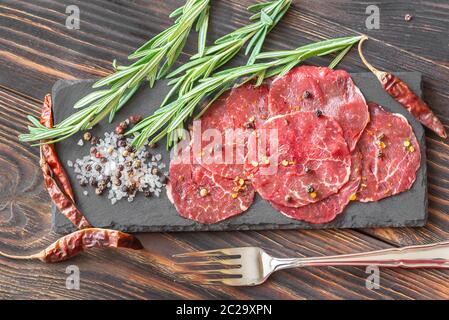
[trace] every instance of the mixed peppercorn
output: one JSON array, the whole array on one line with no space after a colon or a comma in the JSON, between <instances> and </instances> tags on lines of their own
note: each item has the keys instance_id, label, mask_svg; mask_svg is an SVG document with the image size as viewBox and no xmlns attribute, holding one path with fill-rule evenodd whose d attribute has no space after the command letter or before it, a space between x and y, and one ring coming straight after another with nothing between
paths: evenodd
<instances>
[{"instance_id":1,"label":"mixed peppercorn","mask_svg":"<svg viewBox=\"0 0 449 320\"><path fill-rule=\"evenodd\" d=\"M74 162L68 161L68 166L74 168L79 184L83 187L92 186L95 190L95 194L99 196L107 193L112 205L118 201L126 198L131 202L139 191L146 197L159 196L162 188L166 181L166 176L162 170L165 168L165 164L161 162L162 156L154 152L155 144L150 145L148 144L139 151L131 144L131 139L127 138L122 134L118 134L122 129L126 129L129 125L136 123L142 118L138 115L132 116L118 125L114 131L110 133L106 133L102 139L93 136L90 132L86 132L83 137L85 142L77 144L82 146L86 143L90 142L90 147L89 154ZM83 193L87 196L89 193L86 189Z\"/></svg>"}]
</instances>

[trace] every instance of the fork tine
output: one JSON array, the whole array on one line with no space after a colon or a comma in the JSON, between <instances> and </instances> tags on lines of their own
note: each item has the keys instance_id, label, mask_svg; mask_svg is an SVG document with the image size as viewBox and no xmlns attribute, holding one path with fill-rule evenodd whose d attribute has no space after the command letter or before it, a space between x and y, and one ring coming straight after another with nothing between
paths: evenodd
<instances>
[{"instance_id":1,"label":"fork tine","mask_svg":"<svg viewBox=\"0 0 449 320\"><path fill-rule=\"evenodd\" d=\"M190 252L173 255L173 257L179 258L190 257L209 257L224 256L228 256L241 255L242 249L246 249L244 248L228 248L226 249L219 249L202 251Z\"/></svg>"},{"instance_id":2,"label":"fork tine","mask_svg":"<svg viewBox=\"0 0 449 320\"><path fill-rule=\"evenodd\" d=\"M241 275L241 272L238 270L241 268L237 268L233 269L225 269L205 270L196 270L188 272L187 273L187 274L198 275Z\"/></svg>"},{"instance_id":3,"label":"fork tine","mask_svg":"<svg viewBox=\"0 0 449 320\"><path fill-rule=\"evenodd\" d=\"M191 281L194 283L195 283L203 285L215 285L226 284L222 281L224 280L214 279L206 279L200 280L196 279Z\"/></svg>"},{"instance_id":4,"label":"fork tine","mask_svg":"<svg viewBox=\"0 0 449 320\"><path fill-rule=\"evenodd\" d=\"M201 261L183 262L177 263L178 265L189 266L219 266L223 265L230 266L240 266L240 264L234 261L237 259L230 259L228 260L213 260Z\"/></svg>"},{"instance_id":5,"label":"fork tine","mask_svg":"<svg viewBox=\"0 0 449 320\"><path fill-rule=\"evenodd\" d=\"M222 285L237 286L241 286L242 284L241 278L229 278L227 279L204 279L200 280L200 279L191 280L192 284L193 283L204 285Z\"/></svg>"},{"instance_id":6,"label":"fork tine","mask_svg":"<svg viewBox=\"0 0 449 320\"><path fill-rule=\"evenodd\" d=\"M172 256L176 258L193 257L211 257L227 255L222 251L224 250L208 250L207 251L203 251L189 252L180 254L176 254Z\"/></svg>"}]
</instances>

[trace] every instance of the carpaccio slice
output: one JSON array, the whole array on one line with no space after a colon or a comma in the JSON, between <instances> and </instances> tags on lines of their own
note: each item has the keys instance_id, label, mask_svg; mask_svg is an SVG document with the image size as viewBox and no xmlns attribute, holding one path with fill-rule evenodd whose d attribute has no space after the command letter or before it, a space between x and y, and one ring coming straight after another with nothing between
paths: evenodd
<instances>
[{"instance_id":1,"label":"carpaccio slice","mask_svg":"<svg viewBox=\"0 0 449 320\"><path fill-rule=\"evenodd\" d=\"M361 137L358 146L363 155L362 174L362 179L357 196L358 200L362 202L376 201L405 191L411 188L416 178L416 173L420 166L421 158L420 147L412 128L404 116L388 112L376 103L369 103L369 107L371 120Z\"/></svg>"},{"instance_id":2,"label":"carpaccio slice","mask_svg":"<svg viewBox=\"0 0 449 320\"><path fill-rule=\"evenodd\" d=\"M319 201L337 192L349 179L351 164L351 157L340 126L334 119L323 115L319 116L311 112L297 112L271 118L256 130L257 139L250 139L245 167L257 192L265 199L284 206L293 207L299 207Z\"/></svg>"},{"instance_id":3,"label":"carpaccio slice","mask_svg":"<svg viewBox=\"0 0 449 320\"><path fill-rule=\"evenodd\" d=\"M323 114L334 117L343 129L345 139L351 151L353 150L364 129L369 121L369 114L367 105L364 97L359 89L353 82L349 74L343 70L334 70L324 67L301 66L293 69L283 77L275 79L271 84L269 96L269 111L272 116L298 111L308 112L320 110Z\"/></svg>"},{"instance_id":4,"label":"carpaccio slice","mask_svg":"<svg viewBox=\"0 0 449 320\"><path fill-rule=\"evenodd\" d=\"M167 185L167 195L181 216L204 224L213 224L239 214L247 210L253 202L254 196L254 190L250 183L242 178L236 179L228 179L212 173L200 165L192 162L192 157L190 148L186 148L184 152L180 152L171 160L169 172L169 182Z\"/></svg>"},{"instance_id":5,"label":"carpaccio slice","mask_svg":"<svg viewBox=\"0 0 449 320\"><path fill-rule=\"evenodd\" d=\"M268 117L267 104L268 88L263 85L256 87L250 84L245 84L241 86L233 89L220 98L210 106L207 112L201 117L201 121L195 121L193 128L193 148L196 161L213 173L228 178L233 179L243 175L243 164L247 149L246 145L248 136L252 131L263 123Z\"/></svg>"},{"instance_id":6,"label":"carpaccio slice","mask_svg":"<svg viewBox=\"0 0 449 320\"><path fill-rule=\"evenodd\" d=\"M337 193L326 198L318 202L314 203L298 208L286 207L275 203L271 203L272 206L286 216L293 219L300 220L315 224L327 223L335 219L337 215L342 213L351 200L356 200L356 193L359 187L361 179L362 154L356 148L351 155L352 164L351 165L351 174L349 180Z\"/></svg>"}]
</instances>

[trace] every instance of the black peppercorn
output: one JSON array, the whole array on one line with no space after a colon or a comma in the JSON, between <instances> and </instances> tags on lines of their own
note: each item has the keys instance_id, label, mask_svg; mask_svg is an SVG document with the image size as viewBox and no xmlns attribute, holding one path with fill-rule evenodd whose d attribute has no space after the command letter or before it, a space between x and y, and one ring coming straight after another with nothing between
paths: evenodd
<instances>
[{"instance_id":1,"label":"black peppercorn","mask_svg":"<svg viewBox=\"0 0 449 320\"><path fill-rule=\"evenodd\" d=\"M95 170L99 172L103 171L102 170L102 166L100 164L96 164L98 165L95 165Z\"/></svg>"},{"instance_id":2,"label":"black peppercorn","mask_svg":"<svg viewBox=\"0 0 449 320\"><path fill-rule=\"evenodd\" d=\"M135 152L136 150L134 146L128 145L130 146L128 146L124 149L130 153Z\"/></svg>"},{"instance_id":3,"label":"black peppercorn","mask_svg":"<svg viewBox=\"0 0 449 320\"><path fill-rule=\"evenodd\" d=\"M98 143L98 138L96 137L92 137L90 141L91 143L91 145L97 145Z\"/></svg>"},{"instance_id":4,"label":"black peppercorn","mask_svg":"<svg viewBox=\"0 0 449 320\"><path fill-rule=\"evenodd\" d=\"M378 158L382 158L383 156L383 154L382 150L378 149L380 150L377 150L377 156Z\"/></svg>"},{"instance_id":5,"label":"black peppercorn","mask_svg":"<svg viewBox=\"0 0 449 320\"><path fill-rule=\"evenodd\" d=\"M159 179L162 184L166 184L167 180L167 177L165 175L161 175Z\"/></svg>"},{"instance_id":6,"label":"black peppercorn","mask_svg":"<svg viewBox=\"0 0 449 320\"><path fill-rule=\"evenodd\" d=\"M115 171L115 177L119 179L120 177L121 179L122 175L121 171L117 171L116 173Z\"/></svg>"},{"instance_id":7,"label":"black peppercorn","mask_svg":"<svg viewBox=\"0 0 449 320\"><path fill-rule=\"evenodd\" d=\"M103 156L100 160L100 162L104 164L108 162L108 159L104 157Z\"/></svg>"},{"instance_id":8,"label":"black peppercorn","mask_svg":"<svg viewBox=\"0 0 449 320\"><path fill-rule=\"evenodd\" d=\"M315 191L314 187L310 185L308 187L307 185L306 191L309 193L311 193Z\"/></svg>"},{"instance_id":9,"label":"black peppercorn","mask_svg":"<svg viewBox=\"0 0 449 320\"><path fill-rule=\"evenodd\" d=\"M97 152L97 148L93 147L90 148L90 153L92 154L96 154Z\"/></svg>"},{"instance_id":10,"label":"black peppercorn","mask_svg":"<svg viewBox=\"0 0 449 320\"><path fill-rule=\"evenodd\" d=\"M311 172L311 168L305 165L304 168L304 172L306 173L310 173Z\"/></svg>"},{"instance_id":11,"label":"black peppercorn","mask_svg":"<svg viewBox=\"0 0 449 320\"><path fill-rule=\"evenodd\" d=\"M153 156L152 155L149 151L145 151L143 154L143 158L148 159L149 159Z\"/></svg>"},{"instance_id":12,"label":"black peppercorn","mask_svg":"<svg viewBox=\"0 0 449 320\"><path fill-rule=\"evenodd\" d=\"M127 144L126 140L119 140L118 142L118 146L121 147L126 147L127 145Z\"/></svg>"},{"instance_id":13,"label":"black peppercorn","mask_svg":"<svg viewBox=\"0 0 449 320\"><path fill-rule=\"evenodd\" d=\"M152 195L151 191L147 190L148 191L144 191L144 196L147 197L147 198L152 196Z\"/></svg>"},{"instance_id":14,"label":"black peppercorn","mask_svg":"<svg viewBox=\"0 0 449 320\"><path fill-rule=\"evenodd\" d=\"M286 195L285 197L285 201L288 202L292 201L292 196L290 195Z\"/></svg>"},{"instance_id":15,"label":"black peppercorn","mask_svg":"<svg viewBox=\"0 0 449 320\"><path fill-rule=\"evenodd\" d=\"M136 185L135 183L131 183L128 187L128 191L127 192L129 195L134 193L136 189Z\"/></svg>"},{"instance_id":16,"label":"black peppercorn","mask_svg":"<svg viewBox=\"0 0 449 320\"><path fill-rule=\"evenodd\" d=\"M117 168L119 171L123 171L124 170L124 166L121 164L119 164Z\"/></svg>"},{"instance_id":17,"label":"black peppercorn","mask_svg":"<svg viewBox=\"0 0 449 320\"><path fill-rule=\"evenodd\" d=\"M88 163L85 167L85 170L89 172L90 171L92 170L92 166L89 164Z\"/></svg>"},{"instance_id":18,"label":"black peppercorn","mask_svg":"<svg viewBox=\"0 0 449 320\"><path fill-rule=\"evenodd\" d=\"M245 128L250 129L255 129L255 127L254 122L247 122L244 124Z\"/></svg>"},{"instance_id":19,"label":"black peppercorn","mask_svg":"<svg viewBox=\"0 0 449 320\"><path fill-rule=\"evenodd\" d=\"M310 98L311 97L311 93L310 92L306 90L306 91L303 92L303 98L306 99Z\"/></svg>"},{"instance_id":20,"label":"black peppercorn","mask_svg":"<svg viewBox=\"0 0 449 320\"><path fill-rule=\"evenodd\" d=\"M317 109L315 112L316 116L318 117L322 116L323 112L321 110Z\"/></svg>"},{"instance_id":21,"label":"black peppercorn","mask_svg":"<svg viewBox=\"0 0 449 320\"><path fill-rule=\"evenodd\" d=\"M90 183L90 184L92 187L96 187L98 186L98 182L95 178L91 178Z\"/></svg>"},{"instance_id":22,"label":"black peppercorn","mask_svg":"<svg viewBox=\"0 0 449 320\"><path fill-rule=\"evenodd\" d=\"M87 186L87 180L83 179L81 180L80 180L79 184L81 184L79 185L83 187Z\"/></svg>"},{"instance_id":23,"label":"black peppercorn","mask_svg":"<svg viewBox=\"0 0 449 320\"><path fill-rule=\"evenodd\" d=\"M158 175L159 173L159 172L158 168L152 168L151 173L154 175Z\"/></svg>"}]
</instances>

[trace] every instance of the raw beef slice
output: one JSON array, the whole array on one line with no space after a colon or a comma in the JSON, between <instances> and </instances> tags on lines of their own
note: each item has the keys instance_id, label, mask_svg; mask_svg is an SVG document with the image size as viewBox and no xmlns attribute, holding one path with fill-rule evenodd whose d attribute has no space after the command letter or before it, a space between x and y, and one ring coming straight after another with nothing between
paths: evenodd
<instances>
[{"instance_id":1,"label":"raw beef slice","mask_svg":"<svg viewBox=\"0 0 449 320\"><path fill-rule=\"evenodd\" d=\"M307 112L320 110L323 114L334 117L343 129L345 139L348 144L350 151L354 149L357 142L364 129L369 121L369 114L367 105L364 97L359 89L353 82L349 74L343 70L334 70L323 67L301 66L293 69L283 77L277 78L272 82L269 95L269 111L272 116L298 111L303 111Z\"/></svg>"},{"instance_id":2,"label":"raw beef slice","mask_svg":"<svg viewBox=\"0 0 449 320\"><path fill-rule=\"evenodd\" d=\"M250 139L248 154L245 166L255 188L264 199L287 207L299 207L319 201L337 192L349 179L351 163L351 157L340 126L334 119L326 116L319 116L311 112L298 112L274 117L265 122L256 132L257 139Z\"/></svg>"},{"instance_id":3,"label":"raw beef slice","mask_svg":"<svg viewBox=\"0 0 449 320\"><path fill-rule=\"evenodd\" d=\"M206 224L216 223L246 211L252 203L254 198L254 189L248 181L238 179L234 180L224 178L218 175L212 173L200 165L192 162L192 158L190 148L187 152L188 156L179 155L171 161L169 172L169 182L167 186L167 193L169 198L174 204L177 210L182 217Z\"/></svg>"},{"instance_id":4,"label":"raw beef slice","mask_svg":"<svg viewBox=\"0 0 449 320\"><path fill-rule=\"evenodd\" d=\"M326 198L318 202L298 208L287 207L273 203L271 203L274 208L286 216L294 219L316 224L325 223L329 222L335 219L335 217L343 211L350 201L356 199L356 193L359 187L361 179L362 154L357 149L352 152L351 158L352 162L351 167L351 174L349 180L337 193Z\"/></svg>"},{"instance_id":5,"label":"raw beef slice","mask_svg":"<svg viewBox=\"0 0 449 320\"><path fill-rule=\"evenodd\" d=\"M370 103L369 106L371 120L361 137L358 146L363 155L362 176L361 184L357 196L358 200L364 202L375 201L400 193L409 189L416 179L416 173L420 166L421 158L420 147L411 127L405 117L399 114L394 114L385 110L380 106L374 103Z\"/></svg>"},{"instance_id":6,"label":"raw beef slice","mask_svg":"<svg viewBox=\"0 0 449 320\"><path fill-rule=\"evenodd\" d=\"M196 161L213 173L231 179L242 176L244 160L247 150L247 139L250 133L267 119L268 115L267 106L268 88L263 85L256 87L250 84L245 84L241 86L233 89L225 94L210 106L206 113L201 117L199 122L195 122L194 125L192 144ZM213 132L207 129L217 129L215 137L209 134ZM199 123L202 127L198 130Z\"/></svg>"}]
</instances>

